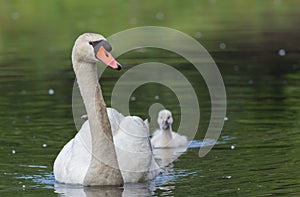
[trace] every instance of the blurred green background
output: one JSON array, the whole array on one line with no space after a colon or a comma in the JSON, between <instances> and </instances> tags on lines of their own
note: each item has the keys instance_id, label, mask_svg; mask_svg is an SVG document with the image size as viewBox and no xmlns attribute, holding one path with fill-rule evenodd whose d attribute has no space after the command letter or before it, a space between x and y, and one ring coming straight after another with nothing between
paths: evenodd
<instances>
[{"instance_id":1,"label":"blurred green background","mask_svg":"<svg viewBox=\"0 0 300 197\"><path fill-rule=\"evenodd\" d=\"M28 0L0 0L0 157L0 196L19 196L54 195L54 178L52 172L52 164L61 147L76 134L72 113L72 89L75 77L71 65L71 50L75 39L83 32L99 32L107 37L120 31L139 26L160 26L173 28L183 32L198 40L208 51L216 62L223 77L226 88L228 104L227 117L219 142L207 156L201 159L197 157L198 148L191 148L175 162L171 172L152 182L151 195L196 196L232 196L236 195L247 196L298 195L300 191L299 157L300 151L299 112L300 84L299 80L300 24L299 0L255 0L247 1L229 0L147 1L130 1ZM178 102L171 91L164 87L155 84L142 87L134 93L136 101L131 101L132 111L136 114L147 117L149 103L158 101L152 95L159 95L160 100L173 111L175 122L173 128L177 129L180 116ZM190 68L189 62L171 52L159 50L149 50L143 53L135 51L122 55L118 60L131 66L154 60L172 65L194 82L203 80ZM194 87L200 101L201 113L200 127L194 140L201 140L207 127L210 116L210 107L209 94L203 81L199 85ZM112 76L112 72L108 71L102 82L105 99L108 103L114 82L122 73Z\"/></svg>"}]
</instances>

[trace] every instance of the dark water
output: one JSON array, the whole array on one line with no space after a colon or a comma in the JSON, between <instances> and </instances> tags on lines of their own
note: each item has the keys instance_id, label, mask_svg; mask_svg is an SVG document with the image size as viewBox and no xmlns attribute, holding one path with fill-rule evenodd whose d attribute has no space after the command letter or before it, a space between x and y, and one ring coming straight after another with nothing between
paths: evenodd
<instances>
[{"instance_id":1,"label":"dark water","mask_svg":"<svg viewBox=\"0 0 300 197\"><path fill-rule=\"evenodd\" d=\"M300 132L299 128L300 108L300 74L300 38L299 1L268 0L264 1L232 1L228 1L152 2L147 5L137 1L123 2L104 2L93 1L89 4L79 1L58 1L44 2L34 1L30 4L24 1L1 1L0 6L0 145L0 196L57 196L60 192L72 196L101 196L108 192L113 196L153 195L158 196L266 196L278 195L298 196L300 192ZM164 173L149 183L134 185L129 185L124 188L86 188L55 185L52 169L53 161L64 144L76 134L72 111L72 89L75 77L71 68L70 55L73 42L80 33L87 31L100 32L107 36L131 27L153 25L165 26L177 29L197 39L208 51L217 63L225 84L227 97L227 119L218 142L204 158L198 158L198 151L209 123L210 111L209 93L204 81L190 66L189 62L171 52L160 50L132 51L119 57L119 61L127 64L129 68L144 62L155 61L166 63L177 69L190 80L199 82L194 88L199 98L201 113L201 120L199 129L190 148L168 167ZM133 94L134 99L130 101L131 113L147 118L149 103L160 102L173 111L176 131L180 117L180 108L173 92L166 87L156 84L150 84L139 87ZM114 82L123 73L115 74L109 71L101 79L105 100L109 103Z\"/></svg>"}]
</instances>

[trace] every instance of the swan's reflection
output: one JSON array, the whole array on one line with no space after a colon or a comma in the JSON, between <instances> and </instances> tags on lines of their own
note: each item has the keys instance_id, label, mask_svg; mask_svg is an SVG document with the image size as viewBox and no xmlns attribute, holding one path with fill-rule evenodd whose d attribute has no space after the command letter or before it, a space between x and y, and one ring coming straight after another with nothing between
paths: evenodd
<instances>
[{"instance_id":1,"label":"swan's reflection","mask_svg":"<svg viewBox=\"0 0 300 197\"><path fill-rule=\"evenodd\" d=\"M97 197L101 196L110 197L116 197L120 196L124 197L139 196L148 196L152 195L155 190L155 187L162 189L159 185L154 186L154 185L150 183L130 184L126 184L122 187L105 186L93 187L87 187L71 185L61 184L55 183L55 192L59 194L59 196L74 197ZM175 148L157 148L153 149L153 152L155 159L161 168L165 168L165 170L170 171L173 167L173 161L175 160L187 150L187 147L179 147ZM164 177L164 173L157 179L164 180L164 179L169 180L170 177ZM174 186L167 186L173 188L167 188L169 189L174 189ZM165 191L167 189L163 187Z\"/></svg>"},{"instance_id":2,"label":"swan's reflection","mask_svg":"<svg viewBox=\"0 0 300 197\"><path fill-rule=\"evenodd\" d=\"M150 186L147 184L126 184L122 187L106 186L92 187L88 187L69 185L55 183L55 193L59 193L59 196L74 197L106 197L122 197L143 196L149 196L153 193Z\"/></svg>"}]
</instances>

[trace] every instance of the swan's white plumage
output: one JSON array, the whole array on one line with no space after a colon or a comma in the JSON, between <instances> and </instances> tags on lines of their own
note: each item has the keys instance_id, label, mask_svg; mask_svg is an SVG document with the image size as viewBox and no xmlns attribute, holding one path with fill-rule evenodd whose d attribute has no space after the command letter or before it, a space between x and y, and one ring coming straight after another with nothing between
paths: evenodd
<instances>
[{"instance_id":1,"label":"swan's white plumage","mask_svg":"<svg viewBox=\"0 0 300 197\"><path fill-rule=\"evenodd\" d=\"M91 153L92 149L91 142L91 135L89 131L89 124L87 120L82 126L80 130L73 139L70 140L63 148L57 157L54 163L54 172L55 178L58 182L62 183L77 184L82 184L84 181L84 179L91 161Z\"/></svg>"},{"instance_id":2,"label":"swan's white plumage","mask_svg":"<svg viewBox=\"0 0 300 197\"><path fill-rule=\"evenodd\" d=\"M188 141L187 137L179 134L173 131L172 130L172 125L173 121L172 114L169 110L161 110L158 115L158 117L157 121L160 127L160 129L155 131L152 136L151 141L152 146L157 147L175 147L186 146L188 142Z\"/></svg>"},{"instance_id":3,"label":"swan's white plumage","mask_svg":"<svg viewBox=\"0 0 300 197\"><path fill-rule=\"evenodd\" d=\"M131 182L140 182L154 178L153 175L157 175L159 167L156 164L153 157L151 146L149 138L149 128L141 118L134 116L126 116L122 121L119 126L117 133L114 137L115 146L120 169L125 183Z\"/></svg>"},{"instance_id":4,"label":"swan's white plumage","mask_svg":"<svg viewBox=\"0 0 300 197\"><path fill-rule=\"evenodd\" d=\"M109 119L111 127L111 129L114 137L117 133L119 128L119 126L121 122L125 117L125 116L120 113L116 110L112 108L107 108L107 112Z\"/></svg>"},{"instance_id":5,"label":"swan's white plumage","mask_svg":"<svg viewBox=\"0 0 300 197\"><path fill-rule=\"evenodd\" d=\"M150 142L148 135L149 135L149 127L141 118L134 116L124 116L116 110L111 108L107 108L107 112L111 126L116 150L117 157L124 182L127 183L133 183L140 182L152 179L159 174L160 168L154 160ZM62 183L81 184L87 172L87 170L90 164L92 151L89 121L85 121L80 130L73 139L70 140L63 148L59 154L54 164L54 172L56 180Z\"/></svg>"},{"instance_id":6,"label":"swan's white plumage","mask_svg":"<svg viewBox=\"0 0 300 197\"><path fill-rule=\"evenodd\" d=\"M54 174L56 181L62 183L88 185L120 185L125 182L137 182L153 178L159 173L159 169L157 165L154 161L152 152L148 137L149 129L142 119L135 117L125 117L117 111L113 109L107 109L102 94L98 79L96 62L100 61L95 56L94 49L92 45L94 41L106 40L100 34L86 33L78 37L74 45L72 53L72 61L78 84L88 115L89 120L84 123L75 137L66 144L58 155L54 163Z\"/></svg>"}]
</instances>

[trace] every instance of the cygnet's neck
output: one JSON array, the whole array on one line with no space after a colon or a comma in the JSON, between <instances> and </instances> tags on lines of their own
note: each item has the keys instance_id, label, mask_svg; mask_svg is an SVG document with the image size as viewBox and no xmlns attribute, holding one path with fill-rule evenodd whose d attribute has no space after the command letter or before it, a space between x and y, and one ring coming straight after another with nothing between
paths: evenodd
<instances>
[{"instance_id":1,"label":"cygnet's neck","mask_svg":"<svg viewBox=\"0 0 300 197\"><path fill-rule=\"evenodd\" d=\"M171 140L172 138L172 129L171 124L168 129L165 129L161 128L162 134L165 139Z\"/></svg>"}]
</instances>

